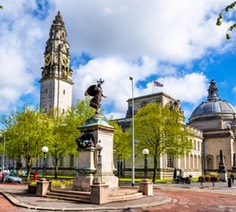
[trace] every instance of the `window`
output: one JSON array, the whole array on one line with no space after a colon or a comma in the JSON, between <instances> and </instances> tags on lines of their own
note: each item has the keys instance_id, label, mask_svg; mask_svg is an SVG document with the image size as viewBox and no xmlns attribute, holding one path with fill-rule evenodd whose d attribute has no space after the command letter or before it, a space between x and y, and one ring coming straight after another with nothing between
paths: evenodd
<instances>
[{"instance_id":1,"label":"window","mask_svg":"<svg viewBox=\"0 0 236 212\"><path fill-rule=\"evenodd\" d=\"M214 159L212 155L208 155L206 158L206 168L209 169L213 169L213 159Z\"/></svg>"},{"instance_id":2,"label":"window","mask_svg":"<svg viewBox=\"0 0 236 212\"><path fill-rule=\"evenodd\" d=\"M48 90L46 88L45 91L46 95L48 92Z\"/></svg>"},{"instance_id":3,"label":"window","mask_svg":"<svg viewBox=\"0 0 236 212\"><path fill-rule=\"evenodd\" d=\"M65 95L65 90L63 90L63 94Z\"/></svg>"},{"instance_id":4,"label":"window","mask_svg":"<svg viewBox=\"0 0 236 212\"><path fill-rule=\"evenodd\" d=\"M70 155L70 167L74 167L74 155Z\"/></svg>"},{"instance_id":5,"label":"window","mask_svg":"<svg viewBox=\"0 0 236 212\"><path fill-rule=\"evenodd\" d=\"M174 156L168 155L167 156L167 167L170 168L174 168Z\"/></svg>"},{"instance_id":6,"label":"window","mask_svg":"<svg viewBox=\"0 0 236 212\"><path fill-rule=\"evenodd\" d=\"M195 139L194 142L194 150L197 150L197 147Z\"/></svg>"}]
</instances>

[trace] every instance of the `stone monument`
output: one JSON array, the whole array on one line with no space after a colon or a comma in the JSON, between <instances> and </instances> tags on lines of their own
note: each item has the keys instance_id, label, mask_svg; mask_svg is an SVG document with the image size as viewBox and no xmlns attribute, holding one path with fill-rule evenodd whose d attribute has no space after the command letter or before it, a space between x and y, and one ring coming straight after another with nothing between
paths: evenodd
<instances>
[{"instance_id":1,"label":"stone monument","mask_svg":"<svg viewBox=\"0 0 236 212\"><path fill-rule=\"evenodd\" d=\"M227 178L227 173L226 168L224 162L223 152L224 151L220 150L220 160L218 174L219 172L219 180L223 182L226 182Z\"/></svg>"},{"instance_id":2,"label":"stone monument","mask_svg":"<svg viewBox=\"0 0 236 212\"><path fill-rule=\"evenodd\" d=\"M78 174L74 181L74 190L91 190L90 186L93 184L96 184L96 178L98 162L98 152L95 147L98 142L102 143L104 147L100 153L101 159L101 163L102 171L101 169L102 180L103 184L108 185L109 190L113 189L118 188L118 178L114 175L114 171L113 146L113 141L114 127L110 126L108 122L104 116L100 115L98 111L101 105L102 96L104 97L101 85L105 81L101 79L97 81L97 85L92 85L86 90L85 95L89 95L93 97L90 102L91 107L95 108L96 112L93 116L86 120L85 124L79 128L81 132L81 137L76 140L78 146L79 156Z\"/></svg>"}]
</instances>

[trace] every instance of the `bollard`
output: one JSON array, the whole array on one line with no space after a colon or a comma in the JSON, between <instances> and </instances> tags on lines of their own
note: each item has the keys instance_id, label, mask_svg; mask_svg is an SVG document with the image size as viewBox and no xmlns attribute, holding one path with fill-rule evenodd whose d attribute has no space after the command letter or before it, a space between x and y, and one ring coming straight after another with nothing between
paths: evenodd
<instances>
[{"instance_id":1,"label":"bollard","mask_svg":"<svg viewBox=\"0 0 236 212\"><path fill-rule=\"evenodd\" d=\"M228 187L231 187L232 186L232 182L230 176L228 179Z\"/></svg>"}]
</instances>

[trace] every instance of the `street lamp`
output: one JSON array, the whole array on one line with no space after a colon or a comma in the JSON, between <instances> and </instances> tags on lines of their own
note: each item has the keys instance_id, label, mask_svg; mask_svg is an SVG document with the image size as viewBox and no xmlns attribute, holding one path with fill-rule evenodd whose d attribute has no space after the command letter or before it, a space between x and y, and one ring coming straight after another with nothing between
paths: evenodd
<instances>
[{"instance_id":1,"label":"street lamp","mask_svg":"<svg viewBox=\"0 0 236 212\"><path fill-rule=\"evenodd\" d=\"M47 146L43 146L42 149L43 154L44 152L43 165L43 175L46 176L46 154L49 150Z\"/></svg>"},{"instance_id":2,"label":"street lamp","mask_svg":"<svg viewBox=\"0 0 236 212\"><path fill-rule=\"evenodd\" d=\"M96 179L95 183L102 183L102 157L101 152L104 147L103 142L102 144L100 139L99 141L96 145L96 149L98 150L98 155L97 170L97 179Z\"/></svg>"},{"instance_id":3,"label":"street lamp","mask_svg":"<svg viewBox=\"0 0 236 212\"><path fill-rule=\"evenodd\" d=\"M148 179L148 162L147 158L149 153L149 150L147 149L143 149L142 153L143 153L145 157L144 162L144 179Z\"/></svg>"},{"instance_id":4,"label":"street lamp","mask_svg":"<svg viewBox=\"0 0 236 212\"><path fill-rule=\"evenodd\" d=\"M133 77L129 77L130 81L131 79L132 87L132 187L134 186L135 178L135 158L134 154L135 156L134 147L134 90Z\"/></svg>"}]
</instances>

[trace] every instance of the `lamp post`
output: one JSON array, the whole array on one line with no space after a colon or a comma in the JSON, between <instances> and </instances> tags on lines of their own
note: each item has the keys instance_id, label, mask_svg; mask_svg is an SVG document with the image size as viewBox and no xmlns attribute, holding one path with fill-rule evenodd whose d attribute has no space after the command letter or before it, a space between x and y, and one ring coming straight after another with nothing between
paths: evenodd
<instances>
[{"instance_id":1,"label":"lamp post","mask_svg":"<svg viewBox=\"0 0 236 212\"><path fill-rule=\"evenodd\" d=\"M135 178L135 158L134 154L135 156L134 147L134 90L133 77L129 77L130 81L131 79L132 87L132 187L134 186Z\"/></svg>"},{"instance_id":2,"label":"lamp post","mask_svg":"<svg viewBox=\"0 0 236 212\"><path fill-rule=\"evenodd\" d=\"M143 149L142 153L143 153L145 157L144 162L144 179L148 179L148 162L147 158L149 153L149 150L147 149Z\"/></svg>"},{"instance_id":3,"label":"lamp post","mask_svg":"<svg viewBox=\"0 0 236 212\"><path fill-rule=\"evenodd\" d=\"M48 151L49 150L47 146L43 146L42 149L43 154L44 152L43 165L43 176L46 176L46 154Z\"/></svg>"},{"instance_id":4,"label":"lamp post","mask_svg":"<svg viewBox=\"0 0 236 212\"><path fill-rule=\"evenodd\" d=\"M96 145L96 149L98 150L98 155L97 170L97 179L96 179L95 183L102 183L102 157L101 152L104 147L103 142L102 144L100 139L99 141Z\"/></svg>"}]
</instances>

